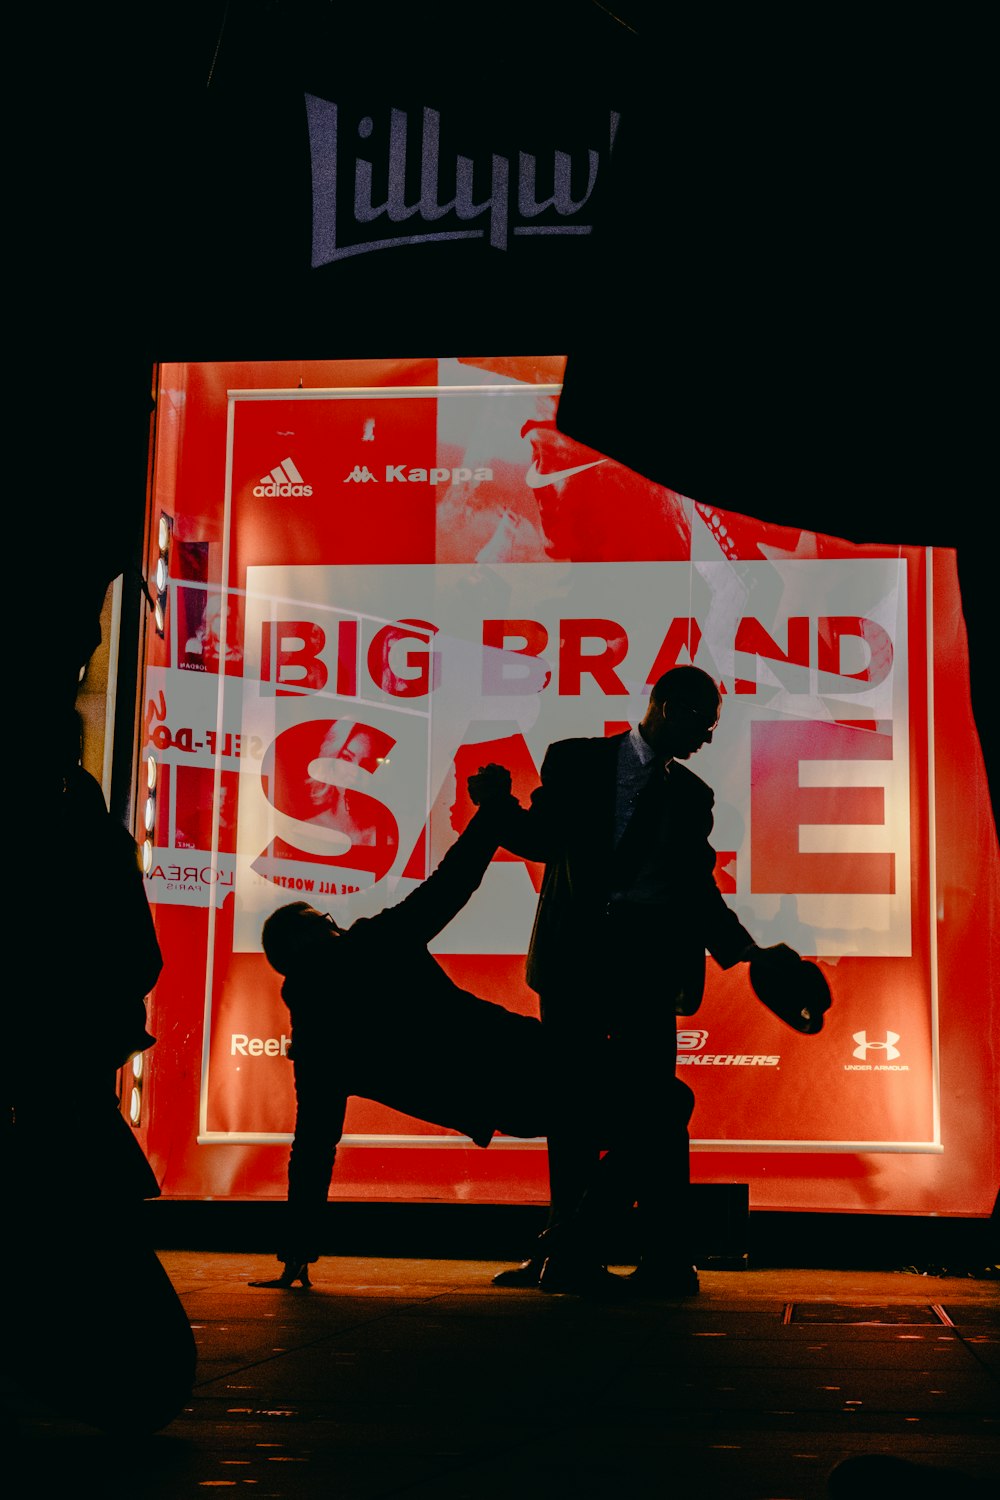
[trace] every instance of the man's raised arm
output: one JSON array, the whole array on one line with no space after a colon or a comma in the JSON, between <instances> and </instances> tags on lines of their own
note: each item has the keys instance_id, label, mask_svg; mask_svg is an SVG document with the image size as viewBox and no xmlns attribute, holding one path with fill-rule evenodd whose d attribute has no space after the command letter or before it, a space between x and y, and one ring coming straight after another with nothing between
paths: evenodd
<instances>
[{"instance_id":1,"label":"man's raised arm","mask_svg":"<svg viewBox=\"0 0 1000 1500\"><path fill-rule=\"evenodd\" d=\"M370 919L389 942L394 931L425 944L442 931L464 906L481 883L486 870L499 846L507 847L505 840L507 825L516 814L523 811L511 792L511 777L507 768L497 765L482 767L468 781L470 797L477 806L476 813L427 879L399 903Z\"/></svg>"}]
</instances>

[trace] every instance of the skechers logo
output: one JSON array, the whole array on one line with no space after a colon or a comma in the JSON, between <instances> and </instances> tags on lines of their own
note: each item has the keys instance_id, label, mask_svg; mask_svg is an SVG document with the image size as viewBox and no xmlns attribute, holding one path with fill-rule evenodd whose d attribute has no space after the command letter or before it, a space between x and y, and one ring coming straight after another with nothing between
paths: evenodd
<instances>
[{"instance_id":1,"label":"skechers logo","mask_svg":"<svg viewBox=\"0 0 1000 1500\"><path fill-rule=\"evenodd\" d=\"M264 477L252 492L255 497L271 497L312 496L312 486L305 483L291 457L287 457Z\"/></svg>"},{"instance_id":2,"label":"skechers logo","mask_svg":"<svg viewBox=\"0 0 1000 1500\"><path fill-rule=\"evenodd\" d=\"M718 1054L705 1052L709 1034L707 1030L682 1028L677 1030L677 1066L693 1066L780 1067L780 1054Z\"/></svg>"},{"instance_id":3,"label":"skechers logo","mask_svg":"<svg viewBox=\"0 0 1000 1500\"><path fill-rule=\"evenodd\" d=\"M708 1038L708 1031L703 1029L678 1029L677 1036L677 1046L679 1051L696 1051L704 1048Z\"/></svg>"}]
</instances>

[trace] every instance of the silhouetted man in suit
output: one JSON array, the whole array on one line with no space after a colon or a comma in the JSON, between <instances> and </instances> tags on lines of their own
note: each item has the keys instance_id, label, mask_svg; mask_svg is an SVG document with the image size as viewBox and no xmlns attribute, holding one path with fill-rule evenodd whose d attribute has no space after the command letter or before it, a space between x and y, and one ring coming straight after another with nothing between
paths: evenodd
<instances>
[{"instance_id":1,"label":"silhouetted man in suit","mask_svg":"<svg viewBox=\"0 0 1000 1500\"><path fill-rule=\"evenodd\" d=\"M607 1036L630 1084L625 1122L630 1168L604 1187L606 1207L639 1201L641 1260L629 1279L636 1291L663 1296L691 1295L699 1290L689 1237L689 1120L694 1096L676 1077L676 1017L693 1015L702 1001L706 948L723 968L753 959L755 987L767 1004L769 984L797 974L825 989L821 974L784 945L760 950L725 901L714 879L713 791L683 763L713 738L721 708L720 690L710 676L696 667L677 667L655 682L643 721L627 734L556 742L547 751L529 809L515 808L502 841L507 849L546 864L527 961L527 980L540 995L541 1017L562 1071L572 1072L596 1041ZM594 1187L595 1151L571 1109L555 1115L548 1142L552 1234ZM524 1265L497 1274L497 1285L593 1292L612 1274L545 1237ZM819 1029L808 1013L789 1022L801 1030Z\"/></svg>"}]
</instances>

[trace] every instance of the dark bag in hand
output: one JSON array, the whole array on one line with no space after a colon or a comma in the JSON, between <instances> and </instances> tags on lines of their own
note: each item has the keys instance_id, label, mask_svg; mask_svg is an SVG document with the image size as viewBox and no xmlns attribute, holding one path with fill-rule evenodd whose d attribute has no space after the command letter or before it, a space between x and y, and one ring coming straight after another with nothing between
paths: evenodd
<instances>
[{"instance_id":1,"label":"dark bag in hand","mask_svg":"<svg viewBox=\"0 0 1000 1500\"><path fill-rule=\"evenodd\" d=\"M818 965L802 957L784 943L760 950L750 963L749 970L750 983L758 999L780 1019L801 1034L814 1035L822 1029L824 1016L830 1007L832 999L830 988Z\"/></svg>"}]
</instances>

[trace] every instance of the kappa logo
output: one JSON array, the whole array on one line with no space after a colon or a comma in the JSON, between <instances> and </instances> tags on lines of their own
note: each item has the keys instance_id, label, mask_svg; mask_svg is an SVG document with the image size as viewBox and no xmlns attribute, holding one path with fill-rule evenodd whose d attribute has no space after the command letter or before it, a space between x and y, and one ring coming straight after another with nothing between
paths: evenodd
<instances>
[{"instance_id":1,"label":"kappa logo","mask_svg":"<svg viewBox=\"0 0 1000 1500\"><path fill-rule=\"evenodd\" d=\"M893 1061L901 1055L895 1044L900 1040L900 1034L887 1030L885 1040L881 1041L877 1040L868 1041L866 1031L862 1030L853 1034L853 1040L858 1044L853 1050L853 1056L864 1062L869 1051L885 1051L887 1061Z\"/></svg>"},{"instance_id":2,"label":"kappa logo","mask_svg":"<svg viewBox=\"0 0 1000 1500\"><path fill-rule=\"evenodd\" d=\"M277 498L311 496L313 492L312 486L304 482L303 477L290 457L286 457L269 474L262 477L260 482L253 490L253 495L257 497Z\"/></svg>"},{"instance_id":3,"label":"kappa logo","mask_svg":"<svg viewBox=\"0 0 1000 1500\"><path fill-rule=\"evenodd\" d=\"M433 467L429 469L421 467L408 467L403 464L386 464L384 475L384 483L422 483L434 486L453 483L491 481L494 473L490 467L465 468ZM380 482L366 465L357 464L345 475L343 483L352 482L358 483Z\"/></svg>"}]
</instances>

